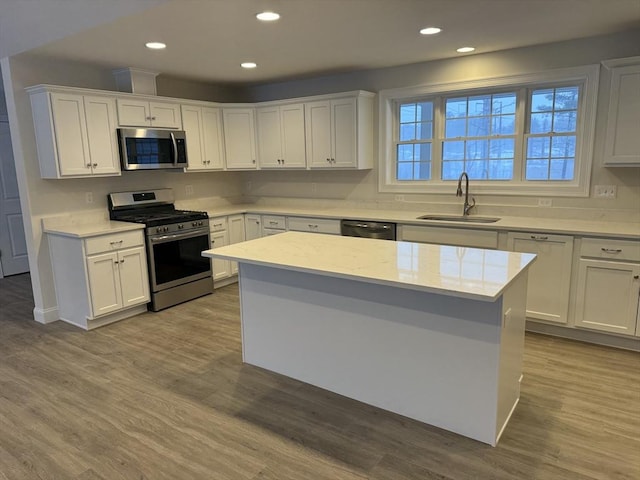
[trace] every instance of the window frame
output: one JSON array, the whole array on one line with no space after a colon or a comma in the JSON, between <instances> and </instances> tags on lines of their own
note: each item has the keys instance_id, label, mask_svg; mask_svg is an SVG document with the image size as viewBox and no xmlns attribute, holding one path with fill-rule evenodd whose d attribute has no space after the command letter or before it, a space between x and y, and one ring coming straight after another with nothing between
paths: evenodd
<instances>
[{"instance_id":1,"label":"window frame","mask_svg":"<svg viewBox=\"0 0 640 480\"><path fill-rule=\"evenodd\" d=\"M513 180L473 180L473 192L481 194L528 196L560 196L589 197L590 178L593 161L593 144L595 129L599 64L548 71L446 83L428 84L379 91L379 111L378 188L380 192L434 194L451 193L454 181L441 179L442 158L441 154L445 123L436 119L444 120L444 100L456 95L467 96L512 90L517 92L515 158ZM578 108L576 154L574 179L569 181L551 180L524 180L525 154L530 92L535 89L569 84L580 84L581 92ZM434 101L434 124L431 181L396 180L395 151L399 109L400 102Z\"/></svg>"}]
</instances>

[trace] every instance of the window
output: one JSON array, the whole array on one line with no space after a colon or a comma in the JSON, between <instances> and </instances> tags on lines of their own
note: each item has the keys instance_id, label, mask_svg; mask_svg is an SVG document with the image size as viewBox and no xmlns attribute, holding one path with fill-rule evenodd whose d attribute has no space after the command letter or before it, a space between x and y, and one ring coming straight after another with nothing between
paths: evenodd
<instances>
[{"instance_id":1,"label":"window","mask_svg":"<svg viewBox=\"0 0 640 480\"><path fill-rule=\"evenodd\" d=\"M598 67L590 66L553 72L494 79L391 90L380 92L380 191L427 193L449 192L452 184L465 171L474 182L474 192L495 194L587 196L591 163Z\"/></svg>"}]
</instances>

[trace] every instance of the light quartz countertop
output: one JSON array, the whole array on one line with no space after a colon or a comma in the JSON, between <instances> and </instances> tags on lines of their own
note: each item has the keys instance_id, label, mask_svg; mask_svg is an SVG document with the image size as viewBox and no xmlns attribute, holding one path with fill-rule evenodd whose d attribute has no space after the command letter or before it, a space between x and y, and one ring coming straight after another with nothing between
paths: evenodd
<instances>
[{"instance_id":1,"label":"light quartz countertop","mask_svg":"<svg viewBox=\"0 0 640 480\"><path fill-rule=\"evenodd\" d=\"M514 231L541 232L561 234L591 236L598 236L610 238L625 238L640 239L640 223L628 222L610 222L594 220L578 220L558 218L522 217L505 216L488 214L479 216L501 217L496 223L485 223L421 220L416 218L424 214L438 215L438 212L399 210L354 209L350 208L307 208L258 206L249 204L238 205L207 209L210 217L247 213L252 213L266 215L279 215L334 219L347 219L392 222L408 225L436 226L499 231Z\"/></svg>"},{"instance_id":2,"label":"light quartz countertop","mask_svg":"<svg viewBox=\"0 0 640 480\"><path fill-rule=\"evenodd\" d=\"M533 262L536 256L532 254L449 246L378 240L299 232L285 232L281 234L248 241L203 252L203 256L233 260L238 262L379 284L453 296L489 301L495 301L507 286Z\"/></svg>"},{"instance_id":3,"label":"light quartz countertop","mask_svg":"<svg viewBox=\"0 0 640 480\"><path fill-rule=\"evenodd\" d=\"M54 219L45 219L42 220L43 226L43 231L48 234L78 238L86 238L103 235L112 234L135 230L143 230L145 225L136 223L104 220L91 223L67 223Z\"/></svg>"}]
</instances>

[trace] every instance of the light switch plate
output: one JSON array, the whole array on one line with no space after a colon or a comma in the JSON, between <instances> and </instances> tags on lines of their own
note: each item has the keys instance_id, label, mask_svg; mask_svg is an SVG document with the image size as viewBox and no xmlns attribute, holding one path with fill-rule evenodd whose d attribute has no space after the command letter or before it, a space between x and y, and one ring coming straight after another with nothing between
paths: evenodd
<instances>
[{"instance_id":1,"label":"light switch plate","mask_svg":"<svg viewBox=\"0 0 640 480\"><path fill-rule=\"evenodd\" d=\"M594 193L595 197L606 198L615 198L617 193L617 189L615 185L595 185L594 189Z\"/></svg>"}]
</instances>

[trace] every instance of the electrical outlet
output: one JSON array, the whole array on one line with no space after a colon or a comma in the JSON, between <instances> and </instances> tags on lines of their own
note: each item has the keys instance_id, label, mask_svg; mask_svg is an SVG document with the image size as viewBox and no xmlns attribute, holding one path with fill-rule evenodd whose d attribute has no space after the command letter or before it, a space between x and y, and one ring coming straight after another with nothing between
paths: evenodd
<instances>
[{"instance_id":1,"label":"electrical outlet","mask_svg":"<svg viewBox=\"0 0 640 480\"><path fill-rule=\"evenodd\" d=\"M92 204L93 202L93 193L91 192L85 192L85 200L87 204Z\"/></svg>"},{"instance_id":2,"label":"electrical outlet","mask_svg":"<svg viewBox=\"0 0 640 480\"><path fill-rule=\"evenodd\" d=\"M399 195L395 195L394 200L398 202L403 202L404 200L404 195L398 194Z\"/></svg>"},{"instance_id":3,"label":"electrical outlet","mask_svg":"<svg viewBox=\"0 0 640 480\"><path fill-rule=\"evenodd\" d=\"M538 206L543 207L551 207L552 205L552 199L546 198L539 198L538 201Z\"/></svg>"},{"instance_id":4,"label":"electrical outlet","mask_svg":"<svg viewBox=\"0 0 640 480\"><path fill-rule=\"evenodd\" d=\"M194 190L193 185L186 185L185 188L185 192L187 196L190 196L194 194Z\"/></svg>"},{"instance_id":5,"label":"electrical outlet","mask_svg":"<svg viewBox=\"0 0 640 480\"><path fill-rule=\"evenodd\" d=\"M606 198L616 198L617 188L615 185L595 185L594 190L595 197Z\"/></svg>"}]
</instances>

